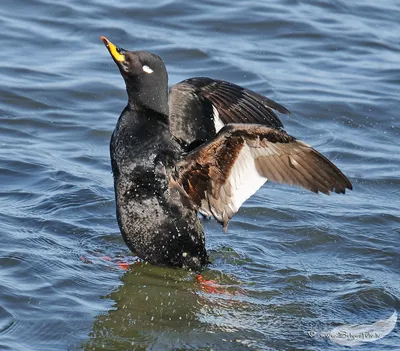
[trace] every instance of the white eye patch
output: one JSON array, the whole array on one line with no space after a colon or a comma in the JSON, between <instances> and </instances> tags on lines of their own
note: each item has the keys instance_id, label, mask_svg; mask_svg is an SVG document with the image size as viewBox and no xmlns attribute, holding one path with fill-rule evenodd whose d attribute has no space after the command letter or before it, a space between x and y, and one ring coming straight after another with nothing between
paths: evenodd
<instances>
[{"instance_id":1,"label":"white eye patch","mask_svg":"<svg viewBox=\"0 0 400 351\"><path fill-rule=\"evenodd\" d=\"M144 72L145 72L149 74L153 73L153 71L149 66L145 65L142 67L142 68Z\"/></svg>"}]
</instances>

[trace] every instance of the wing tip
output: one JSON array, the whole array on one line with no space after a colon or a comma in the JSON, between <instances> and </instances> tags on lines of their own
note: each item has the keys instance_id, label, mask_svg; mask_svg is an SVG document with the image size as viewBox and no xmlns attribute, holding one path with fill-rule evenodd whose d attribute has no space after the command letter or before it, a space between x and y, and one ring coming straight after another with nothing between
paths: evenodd
<instances>
[{"instance_id":1,"label":"wing tip","mask_svg":"<svg viewBox=\"0 0 400 351\"><path fill-rule=\"evenodd\" d=\"M279 104L278 103L279 109L276 109L277 111L281 113L289 116L291 115L291 111L286 108L283 106Z\"/></svg>"},{"instance_id":2,"label":"wing tip","mask_svg":"<svg viewBox=\"0 0 400 351\"><path fill-rule=\"evenodd\" d=\"M316 193L322 193L329 196L331 193L342 194L346 194L346 189L352 191L353 189L353 187L350 181L346 178L346 182L343 184L336 184L329 189L324 190L320 189L317 190Z\"/></svg>"},{"instance_id":3,"label":"wing tip","mask_svg":"<svg viewBox=\"0 0 400 351\"><path fill-rule=\"evenodd\" d=\"M335 193L340 194L344 194L346 193L346 189L352 191L353 189L353 188L352 184L348 181L345 185L334 189Z\"/></svg>"}]
</instances>

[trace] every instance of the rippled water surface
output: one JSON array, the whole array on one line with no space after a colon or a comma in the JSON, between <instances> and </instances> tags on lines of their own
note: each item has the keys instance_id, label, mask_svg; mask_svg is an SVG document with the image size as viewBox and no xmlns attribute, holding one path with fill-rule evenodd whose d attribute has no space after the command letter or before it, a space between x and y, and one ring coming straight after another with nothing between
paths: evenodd
<instances>
[{"instance_id":1,"label":"rippled water surface","mask_svg":"<svg viewBox=\"0 0 400 351\"><path fill-rule=\"evenodd\" d=\"M94 0L49 1L2 0L0 11L1 28L0 93L0 350L347 350L319 334L342 324L369 324L389 317L400 305L400 160L399 131L400 43L399 30L400 4L397 0L355 1L157 1L137 2ZM126 100L123 81L98 36L102 35L126 48L152 51L163 57L168 67L171 85L191 76L208 76L232 81L271 97L293 111L290 117L282 116L287 132L311 144L336 163L351 180L355 190L345 195L319 196L296 188L267 184L236 214L226 235L215 221L205 223L207 244L213 262L204 272L205 278L215 280L222 290L215 292L204 290L191 272L133 263L125 272L116 262L134 260L120 236L115 217L114 196L108 149L110 135ZM365 350L397 350L400 342L398 325L386 338L356 347Z\"/></svg>"}]
</instances>

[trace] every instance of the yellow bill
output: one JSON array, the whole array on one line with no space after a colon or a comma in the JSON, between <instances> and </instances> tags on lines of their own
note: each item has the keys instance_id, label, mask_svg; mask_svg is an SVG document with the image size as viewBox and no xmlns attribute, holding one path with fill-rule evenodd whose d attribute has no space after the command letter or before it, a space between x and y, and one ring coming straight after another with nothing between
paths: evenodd
<instances>
[{"instance_id":1,"label":"yellow bill","mask_svg":"<svg viewBox=\"0 0 400 351\"><path fill-rule=\"evenodd\" d=\"M116 46L103 36L101 36L101 39L109 51L111 55L116 61L121 62L125 61L125 56L119 53Z\"/></svg>"}]
</instances>

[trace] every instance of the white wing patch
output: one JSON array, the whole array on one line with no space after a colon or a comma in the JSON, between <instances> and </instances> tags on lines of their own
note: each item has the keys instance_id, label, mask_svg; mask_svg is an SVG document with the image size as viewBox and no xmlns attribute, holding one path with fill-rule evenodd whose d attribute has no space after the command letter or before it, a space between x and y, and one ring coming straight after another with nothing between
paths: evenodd
<instances>
[{"instance_id":1,"label":"white wing patch","mask_svg":"<svg viewBox=\"0 0 400 351\"><path fill-rule=\"evenodd\" d=\"M237 211L243 203L257 191L268 179L262 176L261 176L256 167L255 160L250 148L246 143L240 152L232 168L231 173L227 180L226 186L231 187L232 191L232 210Z\"/></svg>"},{"instance_id":2,"label":"white wing patch","mask_svg":"<svg viewBox=\"0 0 400 351\"><path fill-rule=\"evenodd\" d=\"M245 143L236 160L225 183L219 188L219 194L214 194L208 197L209 201L209 206L201 205L204 212L211 210L213 216L223 224L225 229L227 228L227 224L234 214L239 210L240 206L260 188L268 179L260 174L256 167L254 151Z\"/></svg>"},{"instance_id":3,"label":"white wing patch","mask_svg":"<svg viewBox=\"0 0 400 351\"><path fill-rule=\"evenodd\" d=\"M142 67L142 68L144 72L145 72L149 74L153 73L153 71L149 66L145 65Z\"/></svg>"},{"instance_id":4,"label":"white wing patch","mask_svg":"<svg viewBox=\"0 0 400 351\"><path fill-rule=\"evenodd\" d=\"M213 117L216 134L221 128L223 128L225 124L222 121L219 116L219 113L217 109L214 105L212 105L213 109Z\"/></svg>"}]
</instances>

